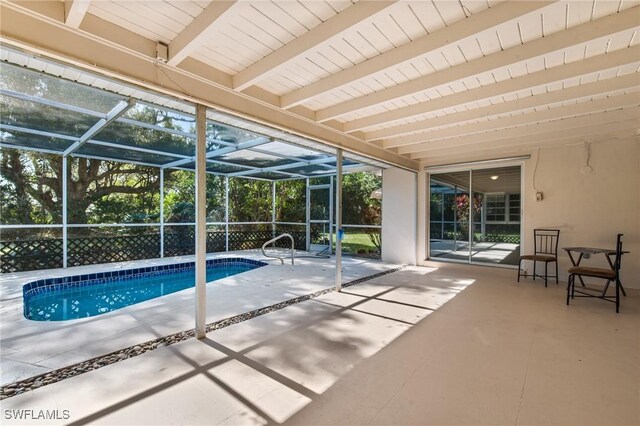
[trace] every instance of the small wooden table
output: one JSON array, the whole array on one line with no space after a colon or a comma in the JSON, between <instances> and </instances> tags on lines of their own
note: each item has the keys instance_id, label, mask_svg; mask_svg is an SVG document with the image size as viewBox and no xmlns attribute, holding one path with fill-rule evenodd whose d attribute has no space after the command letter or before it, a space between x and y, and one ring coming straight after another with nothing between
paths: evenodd
<instances>
[{"instance_id":1,"label":"small wooden table","mask_svg":"<svg viewBox=\"0 0 640 426\"><path fill-rule=\"evenodd\" d=\"M614 271L615 267L611 259L611 257L616 255L616 250L614 249L597 248L587 247L564 247L563 250L565 250L568 254L573 266L579 266L584 256L584 255L604 254L611 269ZM576 262L573 256L572 252L580 254ZM621 282L620 284L620 288L624 296L627 296ZM585 287L584 281L581 276L577 276L580 280L582 286ZM622 251L621 254L629 253L629 251Z\"/></svg>"}]
</instances>

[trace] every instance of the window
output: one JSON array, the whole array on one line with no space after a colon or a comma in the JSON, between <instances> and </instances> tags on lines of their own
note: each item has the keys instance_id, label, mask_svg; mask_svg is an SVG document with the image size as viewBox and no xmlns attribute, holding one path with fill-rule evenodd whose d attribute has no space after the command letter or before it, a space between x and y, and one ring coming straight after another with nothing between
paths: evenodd
<instances>
[{"instance_id":1,"label":"window","mask_svg":"<svg viewBox=\"0 0 640 426\"><path fill-rule=\"evenodd\" d=\"M506 194L502 193L496 194L485 194L486 204L486 221L491 222L500 222L505 221L506 199Z\"/></svg>"},{"instance_id":2,"label":"window","mask_svg":"<svg viewBox=\"0 0 640 426\"><path fill-rule=\"evenodd\" d=\"M509 194L509 222L520 222L520 194Z\"/></svg>"}]
</instances>

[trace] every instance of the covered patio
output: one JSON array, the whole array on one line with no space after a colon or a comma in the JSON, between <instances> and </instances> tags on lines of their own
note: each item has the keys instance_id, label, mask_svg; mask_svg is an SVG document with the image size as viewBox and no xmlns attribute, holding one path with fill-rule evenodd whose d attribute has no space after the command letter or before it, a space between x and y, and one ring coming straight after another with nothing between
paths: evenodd
<instances>
[{"instance_id":1,"label":"covered patio","mask_svg":"<svg viewBox=\"0 0 640 426\"><path fill-rule=\"evenodd\" d=\"M168 424L172 423L217 424L484 424L637 424L640 339L640 293L631 292L624 315L618 315L606 304L581 304L569 311L556 299L562 299L564 288L525 285L513 286L513 271L446 263L431 263L426 267L412 267L253 319L209 333L204 340L192 339L137 356L3 401L3 409L61 410L68 410L69 418L51 424ZM10 424L28 424L13 419Z\"/></svg>"},{"instance_id":2,"label":"covered patio","mask_svg":"<svg viewBox=\"0 0 640 426\"><path fill-rule=\"evenodd\" d=\"M7 424L29 424L39 415L56 424L640 424L640 56L640 6L636 0L535 1L465 0L399 1L288 0L240 1L0 0L0 300L2 381L0 403ZM95 284L109 291L113 281L171 275L177 269L192 276L196 286L165 294L162 279L160 296L123 307L108 293L98 315L60 321L33 321L26 312L27 292L36 289L61 290ZM566 283L573 262L563 248L598 248L580 266L603 269L617 279L603 287L603 295L623 281L626 292L616 310L599 300L569 300ZM520 279L534 265L519 256L534 253L534 229L558 232L557 283ZM215 263L245 268L212 281L206 275ZM626 254L614 264L605 256L620 237ZM286 233L292 240L269 241Z\"/></svg>"}]
</instances>

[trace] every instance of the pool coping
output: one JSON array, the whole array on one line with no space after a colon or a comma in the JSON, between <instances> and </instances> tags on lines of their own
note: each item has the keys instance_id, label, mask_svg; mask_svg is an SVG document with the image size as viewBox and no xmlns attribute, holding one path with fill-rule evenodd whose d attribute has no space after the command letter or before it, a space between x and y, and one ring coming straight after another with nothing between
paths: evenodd
<instances>
[{"instance_id":1,"label":"pool coping","mask_svg":"<svg viewBox=\"0 0 640 426\"><path fill-rule=\"evenodd\" d=\"M64 367L4 385L0 387L0 401L30 391L116 363L142 354L164 346L169 346L195 337L195 329L189 329L121 349ZM243 322L256 317L336 291L335 287L330 287L267 306L219 320L206 325L206 333ZM406 266L401 266L356 279L342 284L342 287L348 287L402 270Z\"/></svg>"}]
</instances>

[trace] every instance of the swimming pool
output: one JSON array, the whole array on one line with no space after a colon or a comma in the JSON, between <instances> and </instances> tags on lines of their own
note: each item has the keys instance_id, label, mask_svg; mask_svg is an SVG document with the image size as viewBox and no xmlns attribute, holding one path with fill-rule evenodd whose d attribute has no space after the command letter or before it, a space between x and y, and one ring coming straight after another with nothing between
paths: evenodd
<instances>
[{"instance_id":1,"label":"swimming pool","mask_svg":"<svg viewBox=\"0 0 640 426\"><path fill-rule=\"evenodd\" d=\"M23 288L24 316L28 319L38 321L62 321L95 316L195 286L195 262L182 263L133 269L40 280L26 284ZM206 282L217 280L268 265L267 263L243 258L224 258L207 260Z\"/></svg>"}]
</instances>

